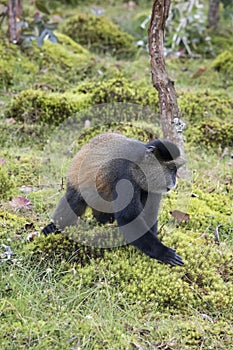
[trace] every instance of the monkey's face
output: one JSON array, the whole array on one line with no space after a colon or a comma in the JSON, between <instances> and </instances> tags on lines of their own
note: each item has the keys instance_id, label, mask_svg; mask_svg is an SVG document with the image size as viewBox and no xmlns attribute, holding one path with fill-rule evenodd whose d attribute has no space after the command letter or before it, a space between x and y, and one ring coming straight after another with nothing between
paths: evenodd
<instances>
[{"instance_id":1,"label":"monkey's face","mask_svg":"<svg viewBox=\"0 0 233 350\"><path fill-rule=\"evenodd\" d=\"M165 161L157 158L152 152L148 152L145 157L144 161L139 164L139 167L135 168L133 172L133 176L142 189L148 192L159 193L166 193L176 186L176 181L177 169L180 165L175 160L169 161Z\"/></svg>"},{"instance_id":2,"label":"monkey's face","mask_svg":"<svg viewBox=\"0 0 233 350\"><path fill-rule=\"evenodd\" d=\"M176 184L176 180L177 170L176 166L171 164L172 165L166 165L164 166L164 170L166 185L166 191L164 192L168 192L173 188L175 188Z\"/></svg>"}]
</instances>

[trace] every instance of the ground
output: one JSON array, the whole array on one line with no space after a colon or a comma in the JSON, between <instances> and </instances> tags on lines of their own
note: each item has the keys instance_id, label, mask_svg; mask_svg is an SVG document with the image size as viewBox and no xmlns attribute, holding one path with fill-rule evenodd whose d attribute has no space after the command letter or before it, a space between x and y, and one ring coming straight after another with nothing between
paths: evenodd
<instances>
[{"instance_id":1,"label":"ground","mask_svg":"<svg viewBox=\"0 0 233 350\"><path fill-rule=\"evenodd\" d=\"M146 0L132 3L104 1L93 7L91 2L74 1L71 6L62 1L54 5L57 12L62 13L61 22L57 30L58 45L47 41L40 48L34 43L28 48L8 44L2 27L0 51L0 127L1 131L0 146L0 248L1 276L0 282L1 308L0 338L3 350L28 349L123 349L231 349L233 332L233 214L233 134L232 119L233 93L232 64L232 25L226 21L221 22L218 33L211 33L214 52L206 54L193 58L169 54L166 59L166 65L171 79L175 81L179 104L186 124L185 141L188 175L185 179L178 178L178 187L164 198L159 219L160 237L164 243L175 248L185 261L184 266L174 268L158 263L129 246L114 247L115 224L98 226L88 210L77 230L67 230L66 234L43 236L40 229L48 223L52 211L65 189L66 171L75 152L92 137L102 132L115 131L145 142L154 137L162 136L159 121L158 96L151 84L149 58L146 49L135 46L135 42L146 35L146 31L141 33L140 24L152 10ZM98 9L104 10L104 34L97 43L92 27L100 25L92 13ZM71 23L73 14L77 26L85 20L86 31L81 35ZM32 5L24 5L27 17L36 10ZM96 237L101 244L89 246L82 244L84 240L93 242ZM112 241L110 250L102 247ZM186 216L187 220L182 220L182 211Z\"/></svg>"}]
</instances>

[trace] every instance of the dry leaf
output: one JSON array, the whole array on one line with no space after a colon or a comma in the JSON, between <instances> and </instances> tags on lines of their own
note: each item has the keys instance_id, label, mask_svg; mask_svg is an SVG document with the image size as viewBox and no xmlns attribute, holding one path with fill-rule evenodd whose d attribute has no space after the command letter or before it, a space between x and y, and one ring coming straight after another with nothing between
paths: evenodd
<instances>
[{"instance_id":1,"label":"dry leaf","mask_svg":"<svg viewBox=\"0 0 233 350\"><path fill-rule=\"evenodd\" d=\"M178 210L174 210L169 213L174 217L176 221L180 223L180 222L185 221L187 223L188 223L190 219L190 215L187 213L185 213L181 211Z\"/></svg>"},{"instance_id":2,"label":"dry leaf","mask_svg":"<svg viewBox=\"0 0 233 350\"><path fill-rule=\"evenodd\" d=\"M16 196L18 197L14 197L9 203L12 209L16 211L20 210L21 209L29 209L31 203L29 199L25 198L26 197Z\"/></svg>"}]
</instances>

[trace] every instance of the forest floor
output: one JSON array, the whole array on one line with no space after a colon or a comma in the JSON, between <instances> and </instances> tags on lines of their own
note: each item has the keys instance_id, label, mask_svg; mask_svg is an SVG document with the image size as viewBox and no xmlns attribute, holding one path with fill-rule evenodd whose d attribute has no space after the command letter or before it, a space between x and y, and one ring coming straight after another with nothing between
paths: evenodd
<instances>
[{"instance_id":1,"label":"forest floor","mask_svg":"<svg viewBox=\"0 0 233 350\"><path fill-rule=\"evenodd\" d=\"M28 47L11 46L5 38L6 33L1 31L0 58L0 244L0 348L6 350L33 349L38 350L119 349L177 349L232 349L233 325L233 129L232 121L233 93L233 54L232 25L222 20L218 33L212 33L213 54L200 54L198 58L180 57L174 53L167 56L166 63L170 78L174 80L180 106L186 126L185 137L188 177L178 180L178 186L164 198L159 218L160 237L165 244L175 247L185 262L184 266L173 268L151 259L130 246L107 249L85 245L77 236L72 240L69 236L72 232L44 237L40 229L48 224L52 213L65 188L66 172L74 153L93 136L106 131L115 131L146 142L153 136L161 135L159 123L158 97L152 86L149 57L146 49L134 45L141 37L145 40L146 30L141 32L140 25L151 12L148 2L128 8L120 2L112 6L106 1L104 6L60 6L57 10L60 23L57 32L60 44L45 43L39 48L34 42ZM92 33L87 30L89 38L63 20L74 15L88 15L100 9L111 23L117 23L122 33L128 32L134 39L131 47L129 37L121 37L121 47L113 29L106 24L106 32L109 39L94 50L90 42ZM98 226L88 210L77 234L91 239L110 236L115 224ZM24 6L28 17L33 16L34 6ZM188 220L182 221L175 210L188 214ZM70 39L76 32L78 44Z\"/></svg>"}]
</instances>

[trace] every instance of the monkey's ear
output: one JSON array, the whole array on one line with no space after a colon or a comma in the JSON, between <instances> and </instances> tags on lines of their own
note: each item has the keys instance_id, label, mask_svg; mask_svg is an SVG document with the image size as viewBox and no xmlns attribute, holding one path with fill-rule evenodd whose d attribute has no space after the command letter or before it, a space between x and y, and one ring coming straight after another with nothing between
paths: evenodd
<instances>
[{"instance_id":1,"label":"monkey's ear","mask_svg":"<svg viewBox=\"0 0 233 350\"><path fill-rule=\"evenodd\" d=\"M146 148L148 149L147 150L150 152L154 152L155 148L155 146L150 146Z\"/></svg>"}]
</instances>

